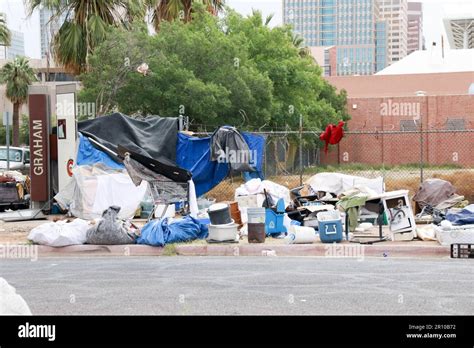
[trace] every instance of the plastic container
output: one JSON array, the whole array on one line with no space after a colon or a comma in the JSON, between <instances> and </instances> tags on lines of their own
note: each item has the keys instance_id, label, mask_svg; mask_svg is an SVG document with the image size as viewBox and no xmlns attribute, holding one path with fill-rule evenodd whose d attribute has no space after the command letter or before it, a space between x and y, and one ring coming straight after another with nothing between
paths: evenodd
<instances>
[{"instance_id":1,"label":"plastic container","mask_svg":"<svg viewBox=\"0 0 474 348\"><path fill-rule=\"evenodd\" d=\"M231 202L229 205L229 206L231 217L235 222L237 224L240 226L242 226L241 212L240 213L239 207L237 202Z\"/></svg>"},{"instance_id":2,"label":"plastic container","mask_svg":"<svg viewBox=\"0 0 474 348\"><path fill-rule=\"evenodd\" d=\"M342 223L338 211L330 211L328 212L321 212L317 214L317 218L319 222L318 226L319 234L321 242L326 243L337 243L342 241L343 237L342 227Z\"/></svg>"},{"instance_id":3,"label":"plastic container","mask_svg":"<svg viewBox=\"0 0 474 348\"><path fill-rule=\"evenodd\" d=\"M238 233L237 229L238 225L234 223L233 224L227 225L209 225L209 233L208 238L209 240L218 241L235 241Z\"/></svg>"},{"instance_id":4,"label":"plastic container","mask_svg":"<svg viewBox=\"0 0 474 348\"><path fill-rule=\"evenodd\" d=\"M211 205L208 210L209 217L212 225L221 225L233 223L230 214L230 210L228 205L224 203L217 203L212 205Z\"/></svg>"},{"instance_id":5,"label":"plastic container","mask_svg":"<svg viewBox=\"0 0 474 348\"><path fill-rule=\"evenodd\" d=\"M308 227L292 225L289 230L288 235L286 238L286 242L289 244L310 244L315 242L318 240L318 236L316 232L313 227Z\"/></svg>"},{"instance_id":6,"label":"plastic container","mask_svg":"<svg viewBox=\"0 0 474 348\"><path fill-rule=\"evenodd\" d=\"M248 223L248 242L251 243L264 243L265 241L266 234L265 233L265 223Z\"/></svg>"},{"instance_id":7,"label":"plastic container","mask_svg":"<svg viewBox=\"0 0 474 348\"><path fill-rule=\"evenodd\" d=\"M451 244L450 249L451 247L451 258L474 258L474 244Z\"/></svg>"},{"instance_id":8,"label":"plastic container","mask_svg":"<svg viewBox=\"0 0 474 348\"><path fill-rule=\"evenodd\" d=\"M266 214L266 209L262 207L258 208L249 208L247 209L248 223L256 224L261 223L265 224Z\"/></svg>"}]
</instances>

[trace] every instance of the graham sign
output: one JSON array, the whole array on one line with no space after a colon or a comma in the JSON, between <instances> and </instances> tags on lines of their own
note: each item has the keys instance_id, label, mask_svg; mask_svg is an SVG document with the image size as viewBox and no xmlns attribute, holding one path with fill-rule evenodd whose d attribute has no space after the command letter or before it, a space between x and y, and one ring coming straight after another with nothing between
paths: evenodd
<instances>
[{"instance_id":1,"label":"graham sign","mask_svg":"<svg viewBox=\"0 0 474 348\"><path fill-rule=\"evenodd\" d=\"M48 165L49 161L48 144L48 106L47 95L41 94L29 94L29 102L30 142L30 165L31 187L31 200L40 202L44 201L48 201L49 197L48 192Z\"/></svg>"}]
</instances>

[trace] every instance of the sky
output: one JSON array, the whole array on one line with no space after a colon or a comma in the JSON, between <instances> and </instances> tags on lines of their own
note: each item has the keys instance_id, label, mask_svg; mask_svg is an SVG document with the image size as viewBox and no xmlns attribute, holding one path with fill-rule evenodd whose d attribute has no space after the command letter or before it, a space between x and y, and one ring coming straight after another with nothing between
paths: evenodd
<instances>
[{"instance_id":1,"label":"sky","mask_svg":"<svg viewBox=\"0 0 474 348\"><path fill-rule=\"evenodd\" d=\"M424 9L423 30L427 47L433 42L440 42L442 36L446 35L444 29L442 18L449 14L454 12L464 14L470 13L474 17L474 0L421 0L424 5ZM27 17L24 5L24 0L0 0L0 12L6 13L9 28L13 30L22 31L25 35L25 51L26 55L32 58L40 58L40 46L39 17L38 13L33 13L32 17ZM244 15L250 14L253 9L259 10L263 13L264 17L270 14L275 14L270 25L277 26L282 24L282 4L283 0L227 0L226 4L240 13Z\"/></svg>"}]
</instances>

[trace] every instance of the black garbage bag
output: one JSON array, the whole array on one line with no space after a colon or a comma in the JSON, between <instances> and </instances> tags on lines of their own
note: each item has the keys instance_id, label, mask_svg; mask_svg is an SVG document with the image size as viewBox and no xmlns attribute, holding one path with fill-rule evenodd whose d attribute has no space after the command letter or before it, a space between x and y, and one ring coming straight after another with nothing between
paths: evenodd
<instances>
[{"instance_id":1,"label":"black garbage bag","mask_svg":"<svg viewBox=\"0 0 474 348\"><path fill-rule=\"evenodd\" d=\"M87 237L86 244L103 245L109 245L132 244L136 244L136 237L131 228L127 228L127 223L117 217L118 212L120 211L120 207L116 206L111 206L103 212L102 217L98 224L95 225L87 231Z\"/></svg>"}]
</instances>

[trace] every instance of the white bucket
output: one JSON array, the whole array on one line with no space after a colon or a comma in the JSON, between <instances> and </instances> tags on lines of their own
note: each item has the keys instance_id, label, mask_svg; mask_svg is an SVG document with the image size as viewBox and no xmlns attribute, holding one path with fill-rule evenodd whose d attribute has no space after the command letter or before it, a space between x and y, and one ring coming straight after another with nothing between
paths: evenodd
<instances>
[{"instance_id":1,"label":"white bucket","mask_svg":"<svg viewBox=\"0 0 474 348\"><path fill-rule=\"evenodd\" d=\"M209 225L209 233L208 238L209 240L220 241L231 241L236 240L237 236L237 231L238 225L236 224L231 224L227 225Z\"/></svg>"},{"instance_id":2,"label":"white bucket","mask_svg":"<svg viewBox=\"0 0 474 348\"><path fill-rule=\"evenodd\" d=\"M291 225L288 235L285 239L288 244L310 244L315 242L319 239L314 228L310 227Z\"/></svg>"},{"instance_id":3,"label":"white bucket","mask_svg":"<svg viewBox=\"0 0 474 348\"><path fill-rule=\"evenodd\" d=\"M247 209L248 223L265 223L265 215L266 213L265 208L261 207L262 208L249 208Z\"/></svg>"}]
</instances>

